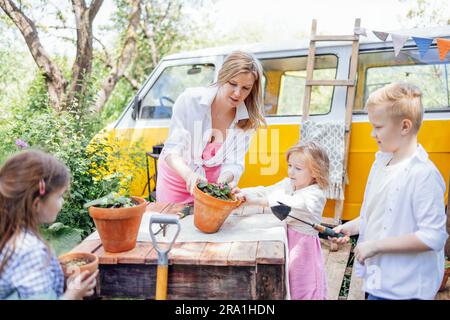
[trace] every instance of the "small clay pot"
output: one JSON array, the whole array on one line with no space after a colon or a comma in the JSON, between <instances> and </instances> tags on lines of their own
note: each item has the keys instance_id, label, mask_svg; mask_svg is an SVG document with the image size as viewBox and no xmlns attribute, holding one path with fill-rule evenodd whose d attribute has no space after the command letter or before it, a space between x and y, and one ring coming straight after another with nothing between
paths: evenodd
<instances>
[{"instance_id":1,"label":"small clay pot","mask_svg":"<svg viewBox=\"0 0 450 320\"><path fill-rule=\"evenodd\" d=\"M95 272L98 268L99 261L97 256L93 254L84 252L70 252L60 256L58 259L64 272L64 277L68 277L74 273L79 274L85 271L87 271L91 274ZM68 263L75 260L79 260L82 259L88 263L81 265L69 265Z\"/></svg>"},{"instance_id":2,"label":"small clay pot","mask_svg":"<svg viewBox=\"0 0 450 320\"><path fill-rule=\"evenodd\" d=\"M131 250L135 247L138 233L142 217L146 209L147 203L144 198L134 197L130 197L139 204L135 206L126 208L109 208L89 207L89 214L93 219L100 237L103 247L106 252L117 253Z\"/></svg>"},{"instance_id":3,"label":"small clay pot","mask_svg":"<svg viewBox=\"0 0 450 320\"><path fill-rule=\"evenodd\" d=\"M196 186L194 190L194 225L201 231L205 233L214 233L218 231L232 211L240 205L242 201L234 200L229 201L216 198L202 191Z\"/></svg>"}]
</instances>

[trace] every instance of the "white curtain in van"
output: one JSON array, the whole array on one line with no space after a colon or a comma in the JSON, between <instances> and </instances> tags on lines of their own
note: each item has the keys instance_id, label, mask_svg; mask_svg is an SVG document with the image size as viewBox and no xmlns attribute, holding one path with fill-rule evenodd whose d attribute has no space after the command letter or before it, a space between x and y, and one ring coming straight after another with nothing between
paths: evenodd
<instances>
[{"instance_id":1,"label":"white curtain in van","mask_svg":"<svg viewBox=\"0 0 450 320\"><path fill-rule=\"evenodd\" d=\"M329 175L330 185L326 193L327 199L344 200L344 171L345 137L345 125L344 121L338 121L316 122L309 120L302 123L300 133L300 143L306 143L312 141L322 146L326 151L330 161L330 170ZM345 182L347 182L347 177L345 177Z\"/></svg>"}]
</instances>

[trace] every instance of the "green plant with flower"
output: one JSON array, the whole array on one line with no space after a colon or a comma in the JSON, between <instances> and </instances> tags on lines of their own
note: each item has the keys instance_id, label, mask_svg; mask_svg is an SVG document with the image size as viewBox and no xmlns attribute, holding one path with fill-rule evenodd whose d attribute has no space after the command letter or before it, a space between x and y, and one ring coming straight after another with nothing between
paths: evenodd
<instances>
[{"instance_id":1,"label":"green plant with flower","mask_svg":"<svg viewBox=\"0 0 450 320\"><path fill-rule=\"evenodd\" d=\"M209 195L222 200L233 201L235 200L233 195L232 195L230 186L226 183L223 184L207 183L202 182L197 184L197 187L203 192Z\"/></svg>"}]
</instances>

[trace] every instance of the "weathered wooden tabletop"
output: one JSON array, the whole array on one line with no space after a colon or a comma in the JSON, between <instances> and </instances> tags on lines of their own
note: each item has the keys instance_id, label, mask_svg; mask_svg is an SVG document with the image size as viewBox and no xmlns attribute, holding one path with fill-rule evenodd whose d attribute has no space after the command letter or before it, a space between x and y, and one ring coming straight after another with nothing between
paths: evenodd
<instances>
[{"instance_id":1,"label":"weathered wooden tabletop","mask_svg":"<svg viewBox=\"0 0 450 320\"><path fill-rule=\"evenodd\" d=\"M208 242L176 242L169 254L169 272L168 299L283 299L285 295L285 251L283 241L237 241L220 243ZM157 253L151 242L138 242L134 249L126 252L118 253L111 253L105 252L100 240L85 240L71 251L95 253L99 258L99 264L100 273L97 294L102 297L116 297L146 299L153 299L155 294ZM183 205L159 203L150 203L146 210L169 214L175 214L182 209Z\"/></svg>"}]
</instances>

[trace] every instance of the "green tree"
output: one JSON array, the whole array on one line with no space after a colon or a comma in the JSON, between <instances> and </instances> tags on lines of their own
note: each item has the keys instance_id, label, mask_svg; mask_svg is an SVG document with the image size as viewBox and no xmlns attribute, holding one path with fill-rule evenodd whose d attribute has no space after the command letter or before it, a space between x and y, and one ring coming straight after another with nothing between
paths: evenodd
<instances>
[{"instance_id":1,"label":"green tree","mask_svg":"<svg viewBox=\"0 0 450 320\"><path fill-rule=\"evenodd\" d=\"M437 26L439 25L444 26L450 24L450 17L444 15L449 4L447 0L398 0L402 3L406 3L409 8L405 17L401 19L405 27L412 28L424 28L432 26Z\"/></svg>"},{"instance_id":2,"label":"green tree","mask_svg":"<svg viewBox=\"0 0 450 320\"><path fill-rule=\"evenodd\" d=\"M150 68L154 67L162 55L169 51L178 40L179 29L175 26L180 18L181 1L177 0L164 1L156 0L147 1L135 0L126 1L122 0L116 0L116 16L114 26L108 30L119 34L119 38L114 48L108 48L95 36L93 27L94 21L103 4L103 0L92 0L89 5L83 0L71 0L72 18L67 7L60 7L60 2L46 1L22 1L18 3L11 0L0 0L0 7L10 20L22 35L40 72L44 74L48 90L49 104L58 112L71 109L81 111L88 109L98 112L102 110L118 82L123 78L127 78L135 89L143 79L136 79L139 64L143 74L147 74L149 67L142 68L142 63L135 63L137 59L145 63L147 55L152 57L148 64ZM62 36L65 40L73 43L75 48L75 55L69 72L65 73L61 65L47 51L41 36L49 30L60 30L69 31L69 36ZM93 77L93 67L95 58L94 39L101 45L105 66L108 70L94 95L95 101L85 98L92 95L90 84L100 79ZM56 25L50 25L36 22L39 15L37 8L50 5L55 8L45 17L39 17L44 20L57 21ZM145 49L149 53L143 55Z\"/></svg>"}]
</instances>

